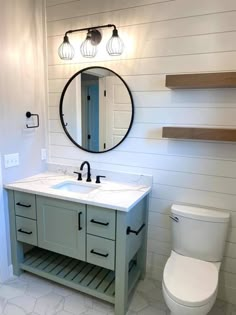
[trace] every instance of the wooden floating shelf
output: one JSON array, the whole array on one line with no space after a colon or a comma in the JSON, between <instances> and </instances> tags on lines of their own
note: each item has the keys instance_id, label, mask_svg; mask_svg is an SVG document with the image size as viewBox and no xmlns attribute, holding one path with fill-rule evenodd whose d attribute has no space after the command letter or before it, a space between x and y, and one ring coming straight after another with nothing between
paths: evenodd
<instances>
[{"instance_id":1,"label":"wooden floating shelf","mask_svg":"<svg viewBox=\"0 0 236 315\"><path fill-rule=\"evenodd\" d=\"M173 89L187 89L222 88L236 88L236 72L223 72L221 73L214 73L192 74L169 75L166 76L166 87Z\"/></svg>"},{"instance_id":2,"label":"wooden floating shelf","mask_svg":"<svg viewBox=\"0 0 236 315\"><path fill-rule=\"evenodd\" d=\"M163 127L162 136L163 138L184 139L204 140L223 141L228 141L235 142L236 140L236 129L226 129L204 128L200 128L178 127Z\"/></svg>"},{"instance_id":3,"label":"wooden floating shelf","mask_svg":"<svg viewBox=\"0 0 236 315\"><path fill-rule=\"evenodd\" d=\"M19 265L21 269L69 287L102 299L113 304L115 303L115 272L92 264L49 251L36 247L26 254L24 262ZM132 260L129 265L129 294L140 275L140 272L135 261Z\"/></svg>"}]
</instances>

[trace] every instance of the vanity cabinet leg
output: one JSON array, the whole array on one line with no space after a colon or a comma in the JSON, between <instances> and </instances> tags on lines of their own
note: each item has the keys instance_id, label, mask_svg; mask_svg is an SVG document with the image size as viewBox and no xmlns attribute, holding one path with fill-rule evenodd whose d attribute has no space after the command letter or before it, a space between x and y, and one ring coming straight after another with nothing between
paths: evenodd
<instances>
[{"instance_id":1,"label":"vanity cabinet leg","mask_svg":"<svg viewBox=\"0 0 236 315\"><path fill-rule=\"evenodd\" d=\"M119 211L117 213L117 223L116 246L116 267L115 290L115 315L125 315L127 311L128 297L128 260L126 236L126 230L127 226L126 221L126 213Z\"/></svg>"},{"instance_id":2,"label":"vanity cabinet leg","mask_svg":"<svg viewBox=\"0 0 236 315\"><path fill-rule=\"evenodd\" d=\"M20 263L23 262L23 256L24 258L23 251L23 244L19 242L17 242L16 246L14 245L12 245L12 249L11 253L12 257L13 273L14 275L18 276L23 273L22 269L20 267Z\"/></svg>"},{"instance_id":3,"label":"vanity cabinet leg","mask_svg":"<svg viewBox=\"0 0 236 315\"><path fill-rule=\"evenodd\" d=\"M23 245L22 243L17 241L16 228L15 210L14 205L14 196L13 191L8 191L8 200L9 210L10 228L11 248L11 254L13 269L13 274L17 276L18 276L23 272L20 268L20 263L22 263L24 258L24 254Z\"/></svg>"},{"instance_id":4,"label":"vanity cabinet leg","mask_svg":"<svg viewBox=\"0 0 236 315\"><path fill-rule=\"evenodd\" d=\"M146 273L146 267L147 249L147 243L148 225L148 217L149 197L146 197L145 200L144 205L145 209L144 214L145 212L144 224L145 222L145 228L143 232L142 244L138 252L137 257L137 261L138 267L141 273L140 274L140 279L143 280L144 280Z\"/></svg>"},{"instance_id":5,"label":"vanity cabinet leg","mask_svg":"<svg viewBox=\"0 0 236 315\"><path fill-rule=\"evenodd\" d=\"M146 273L146 247L144 243L145 243L145 235L143 239L143 244L139 250L137 254L137 264L140 271L140 279L143 280L144 280Z\"/></svg>"}]
</instances>

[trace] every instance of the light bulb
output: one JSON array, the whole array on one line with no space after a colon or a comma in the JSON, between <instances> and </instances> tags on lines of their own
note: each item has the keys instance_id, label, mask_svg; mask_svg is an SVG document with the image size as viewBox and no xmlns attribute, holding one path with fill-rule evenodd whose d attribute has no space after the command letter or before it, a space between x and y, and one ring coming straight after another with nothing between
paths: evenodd
<instances>
[{"instance_id":1,"label":"light bulb","mask_svg":"<svg viewBox=\"0 0 236 315\"><path fill-rule=\"evenodd\" d=\"M114 56L118 56L122 54L124 49L124 44L122 40L121 39L118 34L118 30L115 28L112 33L112 37L109 40L106 47L109 54L109 55Z\"/></svg>"},{"instance_id":2,"label":"light bulb","mask_svg":"<svg viewBox=\"0 0 236 315\"><path fill-rule=\"evenodd\" d=\"M67 35L65 35L63 41L63 43L59 46L58 51L58 53L59 57L63 60L69 60L73 59L75 52L74 54L74 49L72 45L70 44L69 39Z\"/></svg>"},{"instance_id":3,"label":"light bulb","mask_svg":"<svg viewBox=\"0 0 236 315\"><path fill-rule=\"evenodd\" d=\"M95 45L93 44L91 39L92 39L91 33L92 32L88 31L85 41L81 44L80 50L83 57L88 58L92 58L96 56L97 52L97 45Z\"/></svg>"}]
</instances>

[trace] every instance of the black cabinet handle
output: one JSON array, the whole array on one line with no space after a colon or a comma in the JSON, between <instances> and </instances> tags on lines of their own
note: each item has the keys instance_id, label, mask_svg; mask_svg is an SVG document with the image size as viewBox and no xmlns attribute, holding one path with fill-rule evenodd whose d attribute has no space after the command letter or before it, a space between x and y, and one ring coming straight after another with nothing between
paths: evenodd
<instances>
[{"instance_id":1,"label":"black cabinet handle","mask_svg":"<svg viewBox=\"0 0 236 315\"><path fill-rule=\"evenodd\" d=\"M90 253L100 256L104 257L108 257L109 256L108 252L107 254L104 254L94 251L93 248L90 252Z\"/></svg>"},{"instance_id":2,"label":"black cabinet handle","mask_svg":"<svg viewBox=\"0 0 236 315\"><path fill-rule=\"evenodd\" d=\"M143 223L140 228L136 231L131 229L131 228L132 227L128 226L126 234L129 235L130 233L134 233L134 234L138 235L145 226L145 223Z\"/></svg>"},{"instance_id":3,"label":"black cabinet handle","mask_svg":"<svg viewBox=\"0 0 236 315\"><path fill-rule=\"evenodd\" d=\"M81 223L81 218L82 212L79 212L78 215L78 229L79 231L82 230Z\"/></svg>"},{"instance_id":4,"label":"black cabinet handle","mask_svg":"<svg viewBox=\"0 0 236 315\"><path fill-rule=\"evenodd\" d=\"M19 202L17 203L16 204L16 205L27 208L30 208L32 206L30 205L26 205Z\"/></svg>"},{"instance_id":5,"label":"black cabinet handle","mask_svg":"<svg viewBox=\"0 0 236 315\"><path fill-rule=\"evenodd\" d=\"M21 229L19 229L18 232L23 233L29 235L31 235L33 232L32 231L30 232L25 231Z\"/></svg>"},{"instance_id":6,"label":"black cabinet handle","mask_svg":"<svg viewBox=\"0 0 236 315\"><path fill-rule=\"evenodd\" d=\"M99 221L97 221L93 219L91 219L90 222L93 223L105 226L108 226L109 224L109 222L104 223Z\"/></svg>"}]
</instances>

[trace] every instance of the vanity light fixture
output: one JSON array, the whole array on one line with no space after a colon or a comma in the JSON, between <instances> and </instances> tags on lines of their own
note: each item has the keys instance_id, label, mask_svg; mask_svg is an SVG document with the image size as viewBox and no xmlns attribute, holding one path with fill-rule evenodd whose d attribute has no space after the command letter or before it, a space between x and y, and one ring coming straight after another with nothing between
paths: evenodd
<instances>
[{"instance_id":1,"label":"vanity light fixture","mask_svg":"<svg viewBox=\"0 0 236 315\"><path fill-rule=\"evenodd\" d=\"M59 57L64 60L69 60L73 59L75 53L72 45L70 44L68 34L76 32L87 31L86 39L84 41L81 45L80 50L83 57L90 58L95 57L97 52L97 45L101 42L102 38L101 32L97 29L114 27L113 28L112 36L109 40L106 47L109 55L114 56L118 56L122 54L124 49L124 44L118 34L118 30L114 24L108 24L106 25L97 26L93 27L70 30L65 33L63 41L61 45L59 46L58 51Z\"/></svg>"},{"instance_id":2,"label":"vanity light fixture","mask_svg":"<svg viewBox=\"0 0 236 315\"><path fill-rule=\"evenodd\" d=\"M69 60L73 59L74 55L74 49L72 45L70 44L69 39L66 33L63 40L63 43L59 46L58 51L58 53L61 59L65 60Z\"/></svg>"},{"instance_id":3,"label":"vanity light fixture","mask_svg":"<svg viewBox=\"0 0 236 315\"><path fill-rule=\"evenodd\" d=\"M94 44L92 38L93 38L93 34L92 31L88 31L85 41L81 44L80 50L83 57L90 58L92 58L96 56L97 52L97 44Z\"/></svg>"},{"instance_id":4,"label":"vanity light fixture","mask_svg":"<svg viewBox=\"0 0 236 315\"><path fill-rule=\"evenodd\" d=\"M122 40L120 38L118 34L118 30L115 28L114 28L112 33L112 37L109 40L106 47L109 54L109 55L113 56L117 56L121 55L124 49L124 45Z\"/></svg>"}]
</instances>

